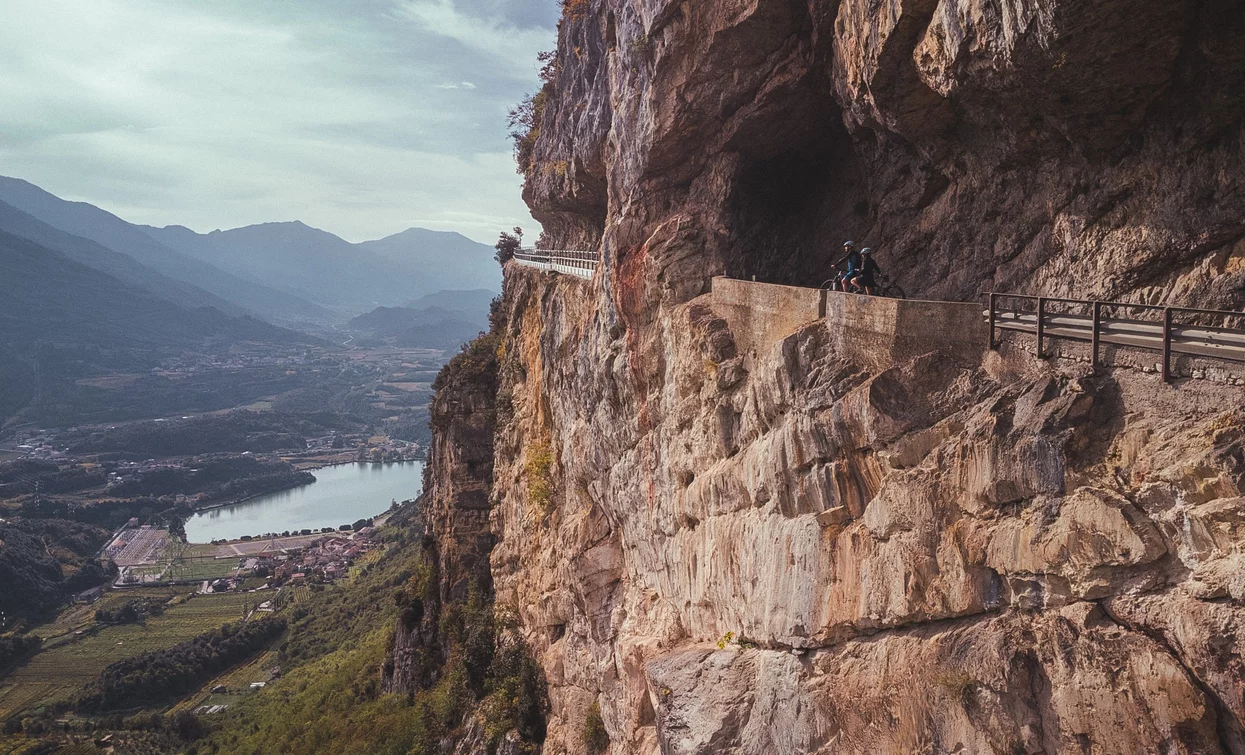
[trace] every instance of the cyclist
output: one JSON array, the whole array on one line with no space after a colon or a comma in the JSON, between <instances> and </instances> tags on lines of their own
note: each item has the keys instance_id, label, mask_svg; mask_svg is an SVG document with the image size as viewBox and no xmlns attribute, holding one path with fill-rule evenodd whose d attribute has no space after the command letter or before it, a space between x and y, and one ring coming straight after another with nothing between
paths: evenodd
<instances>
[{"instance_id":1,"label":"cyclist","mask_svg":"<svg viewBox=\"0 0 1245 755\"><path fill-rule=\"evenodd\" d=\"M853 281L853 285L855 289L868 295L874 295L877 287L877 277L881 272L880 268L873 257L872 248L865 248L860 251L861 260L860 271Z\"/></svg>"},{"instance_id":2,"label":"cyclist","mask_svg":"<svg viewBox=\"0 0 1245 755\"><path fill-rule=\"evenodd\" d=\"M861 253L856 249L854 241L849 241L844 242L843 246L845 257L836 263L836 267L844 262L847 262L847 268L841 280L842 288L843 291L852 291L855 287L855 279L861 273L862 259Z\"/></svg>"}]
</instances>

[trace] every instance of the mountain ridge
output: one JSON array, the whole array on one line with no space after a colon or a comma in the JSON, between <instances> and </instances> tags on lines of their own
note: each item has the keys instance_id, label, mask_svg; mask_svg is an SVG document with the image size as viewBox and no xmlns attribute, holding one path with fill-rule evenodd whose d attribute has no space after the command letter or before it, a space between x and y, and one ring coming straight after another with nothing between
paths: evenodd
<instances>
[{"instance_id":1,"label":"mountain ridge","mask_svg":"<svg viewBox=\"0 0 1245 755\"><path fill-rule=\"evenodd\" d=\"M69 258L126 282L144 289L187 309L208 306L230 315L257 314L189 283L165 275L127 255L108 248L94 241L59 230L16 208L6 202L0 201L0 230L27 239L40 246L59 252Z\"/></svg>"},{"instance_id":2,"label":"mountain ridge","mask_svg":"<svg viewBox=\"0 0 1245 755\"><path fill-rule=\"evenodd\" d=\"M88 203L64 200L24 179L0 176L0 200L58 230L93 241L104 247L131 257L161 274L196 286L266 318L286 322L329 322L334 318L323 308L261 284L245 280L213 266L180 253L155 240L135 225L107 211Z\"/></svg>"},{"instance_id":3,"label":"mountain ridge","mask_svg":"<svg viewBox=\"0 0 1245 755\"><path fill-rule=\"evenodd\" d=\"M417 296L447 289L489 288L499 291L501 272L492 258L492 248L456 233L413 228L378 239L354 243L300 220L273 221L200 234L184 226L140 227L154 239L196 259L218 265L235 274L311 300L342 313L358 314L379 306L393 306Z\"/></svg>"},{"instance_id":4,"label":"mountain ridge","mask_svg":"<svg viewBox=\"0 0 1245 755\"><path fill-rule=\"evenodd\" d=\"M394 306L441 290L500 289L501 273L490 248L453 231L435 231L414 226L378 239L354 243L300 220L274 221L201 233L183 225L156 226L135 224L88 202L65 200L24 179L0 176L0 201L52 229L99 245L91 248L44 231L26 231L52 246L70 250L72 256L173 297L234 312L246 311L282 325L321 326L338 323L379 306ZM119 253L150 269L154 275L144 273L104 251Z\"/></svg>"}]
</instances>

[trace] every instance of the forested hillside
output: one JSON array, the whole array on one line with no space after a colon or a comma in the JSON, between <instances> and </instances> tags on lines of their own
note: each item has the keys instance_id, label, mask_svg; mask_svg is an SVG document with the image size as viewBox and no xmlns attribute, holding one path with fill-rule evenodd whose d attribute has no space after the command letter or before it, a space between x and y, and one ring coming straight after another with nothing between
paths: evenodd
<instances>
[{"instance_id":1,"label":"forested hillside","mask_svg":"<svg viewBox=\"0 0 1245 755\"><path fill-rule=\"evenodd\" d=\"M108 573L96 564L93 558L109 534L109 530L92 525L60 520L28 520L24 522L0 524L0 584L5 586L0 592L0 612L11 618L42 614L54 608L74 593L96 586L108 578ZM53 551L61 557L53 557Z\"/></svg>"},{"instance_id":2,"label":"forested hillside","mask_svg":"<svg viewBox=\"0 0 1245 755\"><path fill-rule=\"evenodd\" d=\"M454 349L471 340L487 327L487 308L481 312L452 311L439 307L431 307L419 309L398 307L381 307L351 320L349 326L350 330L363 332L374 338L389 341L400 346L447 349Z\"/></svg>"}]
</instances>

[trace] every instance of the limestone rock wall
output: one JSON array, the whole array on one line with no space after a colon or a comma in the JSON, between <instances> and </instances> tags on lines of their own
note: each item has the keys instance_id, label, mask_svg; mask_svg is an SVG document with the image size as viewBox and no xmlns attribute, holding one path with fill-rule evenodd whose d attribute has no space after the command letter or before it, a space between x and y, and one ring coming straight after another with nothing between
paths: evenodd
<instances>
[{"instance_id":1,"label":"limestone rock wall","mask_svg":"<svg viewBox=\"0 0 1245 755\"><path fill-rule=\"evenodd\" d=\"M557 248L599 244L604 265L593 282L508 268L491 508L492 574L499 602L514 606L550 682L549 753L586 752L582 731L595 704L617 753L1172 753L1245 753L1245 618L1242 394L1226 385L1190 380L1173 387L1131 369L1092 376L1079 364L1039 360L1010 346L974 362L955 355L906 344L899 364L873 359L826 322L812 323L757 354L742 348L708 293L713 275L818 285L844 237L872 246L911 295L968 300L985 288L1213 306L1242 304L1245 201L1241 116L1245 87L1245 6L1231 1L732 0L569 1L560 34L558 79L546 106L524 195Z\"/></svg>"},{"instance_id":2,"label":"limestone rock wall","mask_svg":"<svg viewBox=\"0 0 1245 755\"><path fill-rule=\"evenodd\" d=\"M703 0L576 0L560 28L558 81L546 109L525 196L558 248L604 241L607 259L645 270L645 285L679 301L701 292L711 272L778 283L820 284L845 238L871 245L910 294L969 299L982 289L1138 298L1222 305L1240 304L1245 207L1241 117L1245 102L1245 10L1237 0L1029 0Z\"/></svg>"},{"instance_id":3,"label":"limestone rock wall","mask_svg":"<svg viewBox=\"0 0 1245 755\"><path fill-rule=\"evenodd\" d=\"M489 556L495 541L490 522L490 497L493 483L495 406L498 392L498 371L495 350L500 340L495 337L482 337L444 367L435 384L437 392L430 409L433 440L426 463L424 491L418 502L426 530L421 546L424 571L403 588L408 594L382 674L382 688L389 693L411 693L433 685L446 661L447 650L439 623L443 606L466 599L472 587L488 592L492 588Z\"/></svg>"},{"instance_id":4,"label":"limestone rock wall","mask_svg":"<svg viewBox=\"0 0 1245 755\"><path fill-rule=\"evenodd\" d=\"M729 329L704 296L662 312L663 383L637 399L625 332L611 338L590 305L589 285L515 269L506 280L513 313L503 391L513 407L499 430L493 567L499 602L516 606L546 670L553 706L547 752L584 752L581 729L591 705L599 705L616 753L931 752L1243 752L1245 615L1239 549L1245 537L1240 393L1204 380L1169 388L1154 376L1126 370L1092 378L1076 363L1039 363L1022 350L993 352L974 368L934 351L874 373L836 352L829 322L811 323L753 362L735 355ZM554 449L548 497L531 459L545 447Z\"/></svg>"},{"instance_id":5,"label":"limestone rock wall","mask_svg":"<svg viewBox=\"0 0 1245 755\"><path fill-rule=\"evenodd\" d=\"M461 355L442 372L436 395L430 407L430 419L434 434L427 461L429 472L421 506L438 563L441 602L466 599L473 579L487 590L490 571L487 557L494 543L489 523L489 500L493 479L494 451L494 418L498 379L495 355L489 351L497 345L495 340L477 343L476 352Z\"/></svg>"}]
</instances>

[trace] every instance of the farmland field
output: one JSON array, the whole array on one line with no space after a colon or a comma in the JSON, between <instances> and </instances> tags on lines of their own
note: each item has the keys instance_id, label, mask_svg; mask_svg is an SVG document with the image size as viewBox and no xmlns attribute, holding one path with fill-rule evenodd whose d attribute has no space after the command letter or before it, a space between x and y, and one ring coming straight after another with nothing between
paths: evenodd
<instances>
[{"instance_id":1,"label":"farmland field","mask_svg":"<svg viewBox=\"0 0 1245 755\"><path fill-rule=\"evenodd\" d=\"M173 580L212 580L225 577L235 576L238 570L238 560L234 558L221 559L209 558L187 558L174 561L166 575L166 579Z\"/></svg>"},{"instance_id":2,"label":"farmland field","mask_svg":"<svg viewBox=\"0 0 1245 755\"><path fill-rule=\"evenodd\" d=\"M71 606L60 613L54 621L34 628L30 632L44 638L45 649L54 644L71 639L72 632L92 626L94 622L94 615L97 610L116 610L129 601L140 598L161 598L170 601L193 592L195 588L191 587L145 587L110 591L106 593L102 599L92 604L80 604Z\"/></svg>"},{"instance_id":3,"label":"farmland field","mask_svg":"<svg viewBox=\"0 0 1245 755\"><path fill-rule=\"evenodd\" d=\"M349 579L356 579L368 567L380 560L383 553L383 550L373 550L364 555L349 568L348 575Z\"/></svg>"},{"instance_id":4,"label":"farmland field","mask_svg":"<svg viewBox=\"0 0 1245 755\"><path fill-rule=\"evenodd\" d=\"M249 594L224 594L220 595L199 595L170 607L161 615L148 618L145 623L103 627L98 631L71 638L40 652L25 665L17 669L0 682L0 719L68 697L94 678L109 664L149 650L167 648L227 623L235 623L242 619L244 605L254 606L262 598ZM145 591L133 590L108 597L134 597ZM176 592L165 589L158 592L171 596Z\"/></svg>"},{"instance_id":5,"label":"farmland field","mask_svg":"<svg viewBox=\"0 0 1245 755\"><path fill-rule=\"evenodd\" d=\"M187 697L168 712L175 713L185 710L192 711L203 705L232 705L251 693L250 684L254 682L266 682L270 680L270 670L279 663L276 651L269 650L246 663L224 673L210 681L197 691ZM229 690L225 693L215 694L210 690L222 684Z\"/></svg>"},{"instance_id":6,"label":"farmland field","mask_svg":"<svg viewBox=\"0 0 1245 755\"><path fill-rule=\"evenodd\" d=\"M290 587L289 585L283 589L283 593L288 593L289 597L284 599L290 605L298 605L303 604L309 601L311 594L310 588L304 584ZM283 600L282 605L286 605Z\"/></svg>"},{"instance_id":7,"label":"farmland field","mask_svg":"<svg viewBox=\"0 0 1245 755\"><path fill-rule=\"evenodd\" d=\"M22 736L5 737L0 734L0 755L23 755L38 748L40 744L39 740L29 739Z\"/></svg>"}]
</instances>

